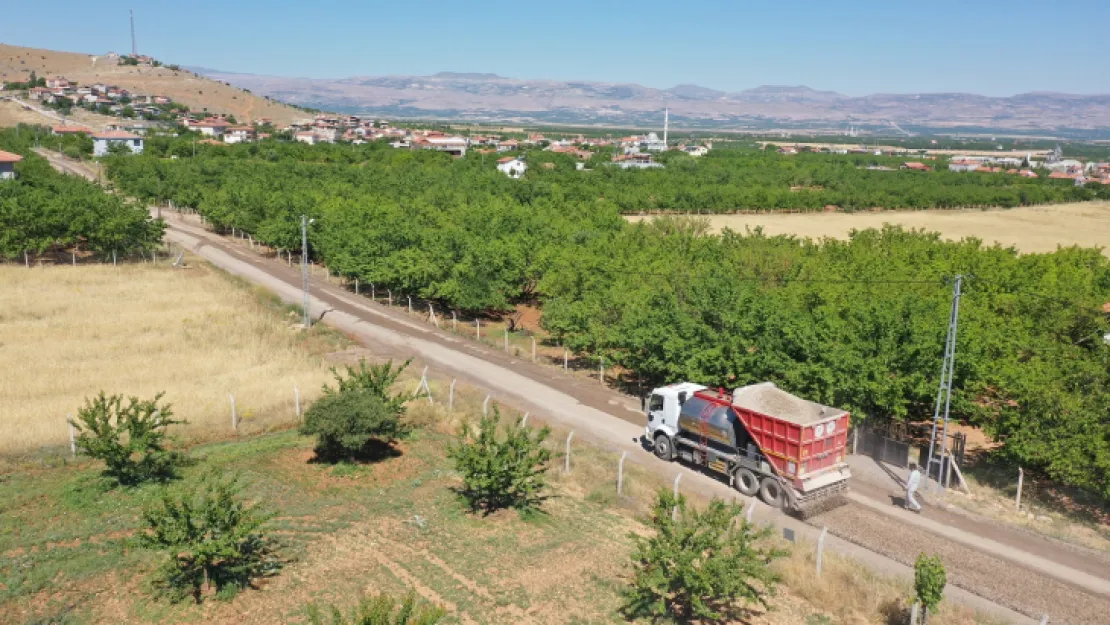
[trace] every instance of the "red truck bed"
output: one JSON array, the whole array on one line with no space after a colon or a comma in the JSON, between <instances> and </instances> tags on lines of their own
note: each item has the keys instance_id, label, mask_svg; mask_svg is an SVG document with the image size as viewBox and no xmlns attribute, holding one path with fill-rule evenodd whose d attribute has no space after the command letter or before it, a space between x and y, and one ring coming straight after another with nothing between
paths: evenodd
<instances>
[{"instance_id":1,"label":"red truck bed","mask_svg":"<svg viewBox=\"0 0 1110 625\"><path fill-rule=\"evenodd\" d=\"M804 492L825 485L820 477L831 469L840 469L843 464L850 415L846 411L808 401L779 389L769 382L739 388L731 395L706 390L695 393L698 397L720 404L731 406L755 442L779 475L791 481L799 491Z\"/></svg>"}]
</instances>

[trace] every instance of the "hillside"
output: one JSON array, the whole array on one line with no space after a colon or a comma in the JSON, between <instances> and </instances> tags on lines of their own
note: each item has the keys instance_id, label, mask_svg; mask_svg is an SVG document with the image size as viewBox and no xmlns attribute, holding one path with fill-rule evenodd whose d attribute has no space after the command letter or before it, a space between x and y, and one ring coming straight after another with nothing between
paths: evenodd
<instances>
[{"instance_id":1,"label":"hillside","mask_svg":"<svg viewBox=\"0 0 1110 625\"><path fill-rule=\"evenodd\" d=\"M775 127L799 127L844 130L849 124L865 130L890 132L892 122L911 129L987 128L1019 132L1063 131L1077 128L1096 134L1110 128L1110 96L1031 93L1002 98L960 93L922 94L875 94L857 97L799 86L763 86L732 93L686 84L662 90L636 84L511 78L488 74L442 72L431 76L358 76L340 79L317 79L240 74L197 68L201 74L299 105L353 112L370 112L393 116L430 117L478 120L661 126L664 108L670 107L671 123L681 127L765 129Z\"/></svg>"},{"instance_id":2,"label":"hillside","mask_svg":"<svg viewBox=\"0 0 1110 625\"><path fill-rule=\"evenodd\" d=\"M297 119L304 118L305 114L289 106L273 102L184 69L174 70L164 67L125 66L109 64L103 56L30 48L0 44L0 81L24 81L32 70L39 76L61 75L80 84L92 84L100 82L117 85L137 93L166 96L195 110L205 110L216 113L230 113L241 121L266 117L278 124L287 124Z\"/></svg>"}]
</instances>

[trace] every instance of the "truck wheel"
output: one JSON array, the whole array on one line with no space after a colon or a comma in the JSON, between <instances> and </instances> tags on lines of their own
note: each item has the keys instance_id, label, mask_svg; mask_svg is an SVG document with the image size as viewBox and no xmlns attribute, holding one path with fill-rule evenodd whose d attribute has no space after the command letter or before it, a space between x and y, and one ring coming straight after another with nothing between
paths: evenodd
<instances>
[{"instance_id":1,"label":"truck wheel","mask_svg":"<svg viewBox=\"0 0 1110 625\"><path fill-rule=\"evenodd\" d=\"M782 507L784 498L783 486L775 478L769 477L763 479L760 491L761 499L768 505L774 508L778 508Z\"/></svg>"},{"instance_id":2,"label":"truck wheel","mask_svg":"<svg viewBox=\"0 0 1110 625\"><path fill-rule=\"evenodd\" d=\"M739 492L747 496L753 496L760 491L760 483L758 477L750 469L744 468L739 468L735 474L735 486Z\"/></svg>"},{"instance_id":3,"label":"truck wheel","mask_svg":"<svg viewBox=\"0 0 1110 625\"><path fill-rule=\"evenodd\" d=\"M664 433L658 433L654 440L654 454L661 459L669 461L672 460L673 454L671 438Z\"/></svg>"}]
</instances>

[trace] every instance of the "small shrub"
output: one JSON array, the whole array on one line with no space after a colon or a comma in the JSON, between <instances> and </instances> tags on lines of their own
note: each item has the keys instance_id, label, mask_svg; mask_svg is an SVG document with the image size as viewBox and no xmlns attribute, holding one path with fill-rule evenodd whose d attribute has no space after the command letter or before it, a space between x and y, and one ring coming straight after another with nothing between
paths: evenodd
<instances>
[{"instance_id":1,"label":"small shrub","mask_svg":"<svg viewBox=\"0 0 1110 625\"><path fill-rule=\"evenodd\" d=\"M360 361L358 367L345 366L345 377L334 366L331 370L337 385L337 390L325 385L323 390L326 395L358 390L368 392L379 398L387 407L391 411L399 416L404 414L406 408L405 403L412 397L406 394L392 394L391 388L411 362L410 358L394 369L392 360L378 365L368 365L365 360Z\"/></svg>"},{"instance_id":2,"label":"small shrub","mask_svg":"<svg viewBox=\"0 0 1110 625\"><path fill-rule=\"evenodd\" d=\"M106 396L102 391L96 398L88 399L79 411L74 425L77 430L76 445L81 452L105 463L104 474L121 485L133 485L144 481L169 479L175 476L177 467L183 459L179 454L165 449L164 445L167 427L185 422L174 420L170 404L158 405L164 394L160 393L151 400L140 400L133 396L124 404L122 395Z\"/></svg>"},{"instance_id":3,"label":"small shrub","mask_svg":"<svg viewBox=\"0 0 1110 625\"><path fill-rule=\"evenodd\" d=\"M370 598L363 598L357 606L346 615L333 605L328 611L329 618L325 620L323 612L313 604L308 607L309 622L313 625L436 625L445 614L444 610L436 606L418 605L415 594L410 592L399 603L391 596L383 593Z\"/></svg>"},{"instance_id":4,"label":"small shrub","mask_svg":"<svg viewBox=\"0 0 1110 625\"><path fill-rule=\"evenodd\" d=\"M406 433L406 429L400 421L398 413L375 394L370 391L355 389L325 395L313 404L305 413L304 421L300 428L301 434L317 436L316 452L319 459L327 461L364 458L375 459L385 454L396 439Z\"/></svg>"},{"instance_id":5,"label":"small shrub","mask_svg":"<svg viewBox=\"0 0 1110 625\"><path fill-rule=\"evenodd\" d=\"M756 545L770 536L770 527L758 531L741 517L742 506L715 499L711 501L705 511L688 510L685 496L674 497L669 491L660 491L651 517L655 535L648 537L631 534L636 546L633 556L634 578L626 597L625 611L631 617L673 618L681 620L720 620L736 617L751 603L768 608L767 597L774 594L779 577L768 568L771 561L786 554L784 550Z\"/></svg>"},{"instance_id":6,"label":"small shrub","mask_svg":"<svg viewBox=\"0 0 1110 625\"><path fill-rule=\"evenodd\" d=\"M915 563L915 575L914 584L916 600L923 606L922 617L922 624L927 622L928 613L936 609L943 597L943 592L946 585L946 570L939 555L930 557L921 552Z\"/></svg>"},{"instance_id":7,"label":"small shrub","mask_svg":"<svg viewBox=\"0 0 1110 625\"><path fill-rule=\"evenodd\" d=\"M190 595L199 604L204 590L215 591L218 597L225 598L232 596L240 589L249 586L254 578L275 572L279 566L260 530L269 518L255 507L247 507L238 497L239 489L234 480L221 481L210 477L177 497L165 492L159 503L142 512L142 525L145 531L139 535L138 543L141 547L162 551L167 555L156 576L155 587L166 592L171 600L178 601Z\"/></svg>"},{"instance_id":8,"label":"small shrub","mask_svg":"<svg viewBox=\"0 0 1110 625\"><path fill-rule=\"evenodd\" d=\"M535 510L544 498L543 492L546 487L546 471L552 455L551 451L542 446L551 431L547 427L537 430L521 427L515 423L508 425L503 441L498 439L497 431L500 418L499 411L495 405L491 415L481 418L476 434L466 423L462 426L457 444L448 448L448 456L452 459L464 482L461 493L474 510L492 511L510 507L523 511Z\"/></svg>"}]
</instances>

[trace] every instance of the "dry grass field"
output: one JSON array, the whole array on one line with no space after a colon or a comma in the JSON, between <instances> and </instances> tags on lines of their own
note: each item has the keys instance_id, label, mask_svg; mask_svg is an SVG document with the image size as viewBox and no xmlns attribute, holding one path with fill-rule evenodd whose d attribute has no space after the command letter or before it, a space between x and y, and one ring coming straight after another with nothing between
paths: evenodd
<instances>
[{"instance_id":1,"label":"dry grass field","mask_svg":"<svg viewBox=\"0 0 1110 625\"><path fill-rule=\"evenodd\" d=\"M182 270L150 265L98 265L25 268L19 265L0 265L3 304L0 308L0 398L0 454L17 454L69 443L65 415L75 414L85 398L101 391L148 397L164 390L177 416L190 422L178 432L193 440L230 434L229 392L234 394L243 432L258 432L295 419L293 385L297 384L304 398L314 397L330 376L324 354L336 348L335 336L322 329L306 339L289 327L298 320L287 317L284 309L207 265L195 263Z\"/></svg>"},{"instance_id":2,"label":"dry grass field","mask_svg":"<svg viewBox=\"0 0 1110 625\"><path fill-rule=\"evenodd\" d=\"M0 80L25 81L32 69L40 76L61 75L70 80L85 85L101 82L117 85L141 94L164 95L195 110L232 114L240 121L269 117L277 125L284 125L307 115L287 105L273 102L219 82L204 78L184 70L177 71L166 68L110 65L104 56L109 50L96 51L86 54L23 47L0 44Z\"/></svg>"},{"instance_id":3,"label":"dry grass field","mask_svg":"<svg viewBox=\"0 0 1110 625\"><path fill-rule=\"evenodd\" d=\"M898 211L842 213L780 214L736 214L707 216L713 230L718 231L727 228L741 232L748 228L761 227L769 235L789 234L814 239L827 237L844 239L855 229L880 228L887 223L938 232L945 238L957 240L975 236L987 242L1016 247L1019 251L1028 253L1053 251L1059 246L1103 247L1104 253L1110 253L1110 201L1089 202L989 210ZM628 220L634 222L652 217L628 216Z\"/></svg>"}]
</instances>

